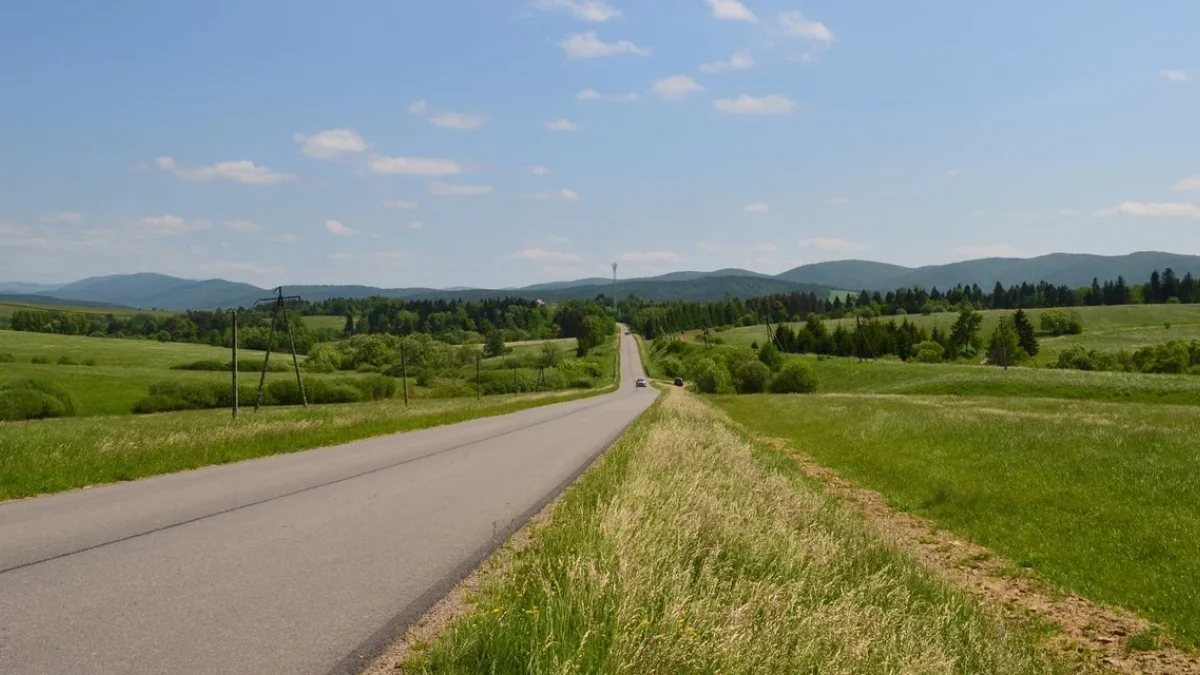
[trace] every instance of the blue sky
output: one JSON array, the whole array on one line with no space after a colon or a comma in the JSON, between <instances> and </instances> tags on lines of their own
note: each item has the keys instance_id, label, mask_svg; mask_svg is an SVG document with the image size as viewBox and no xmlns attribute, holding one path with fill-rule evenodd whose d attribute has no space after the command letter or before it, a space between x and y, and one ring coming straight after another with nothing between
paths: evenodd
<instances>
[{"instance_id":1,"label":"blue sky","mask_svg":"<svg viewBox=\"0 0 1200 675\"><path fill-rule=\"evenodd\" d=\"M292 283L360 283L387 286L508 286L602 274L617 260L623 276L735 266L775 273L806 262L857 257L918 266L991 255L1034 255L1058 251L1116 254L1149 249L1200 254L1200 3L1184 0L1144 3L1091 0L976 2L941 0L482 0L313 2L308 0L44 1L4 3L0 18L0 280L59 282L96 274L153 271L194 278L221 277L269 286Z\"/></svg>"}]
</instances>

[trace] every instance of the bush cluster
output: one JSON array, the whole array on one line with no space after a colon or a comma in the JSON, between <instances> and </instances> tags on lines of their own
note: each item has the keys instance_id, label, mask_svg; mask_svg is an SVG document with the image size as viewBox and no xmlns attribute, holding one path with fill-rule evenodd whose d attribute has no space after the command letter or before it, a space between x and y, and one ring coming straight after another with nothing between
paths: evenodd
<instances>
[{"instance_id":1,"label":"bush cluster","mask_svg":"<svg viewBox=\"0 0 1200 675\"><path fill-rule=\"evenodd\" d=\"M0 385L0 421L14 421L73 416L75 412L74 404L69 394L61 387L55 384L39 380L22 379Z\"/></svg>"},{"instance_id":2,"label":"bush cluster","mask_svg":"<svg viewBox=\"0 0 1200 675\"><path fill-rule=\"evenodd\" d=\"M675 340L656 340L651 346L651 357L665 376L672 378L680 377L694 382L698 390L704 393L721 394L735 393L746 394L768 391L776 393L807 393L817 390L817 379L810 365L800 360L785 361L773 344L765 344L758 350L726 346L709 347Z\"/></svg>"},{"instance_id":3,"label":"bush cluster","mask_svg":"<svg viewBox=\"0 0 1200 675\"><path fill-rule=\"evenodd\" d=\"M232 361L201 360L170 367L174 370L219 372L221 371L228 372L232 371ZM262 372L262 361L253 359L239 359L237 363L237 372ZM285 372L291 369L291 364L287 362L268 361L268 372Z\"/></svg>"},{"instance_id":4,"label":"bush cluster","mask_svg":"<svg viewBox=\"0 0 1200 675\"><path fill-rule=\"evenodd\" d=\"M1200 375L1200 340L1185 341L1177 340L1155 345L1147 346L1131 353L1125 350L1107 352L1076 346L1067 349L1060 353L1054 367L1090 371L1106 371L1163 374L1191 374Z\"/></svg>"},{"instance_id":5,"label":"bush cluster","mask_svg":"<svg viewBox=\"0 0 1200 675\"><path fill-rule=\"evenodd\" d=\"M169 381L151 384L148 396L138 401L133 410L134 414L144 414L194 409L206 409L232 407L234 394L228 383L212 381L185 382ZM309 404L349 403L363 401L389 399L397 393L398 385L394 378L378 375L348 378L309 378L304 380L305 393ZM302 401L298 384L292 379L270 381L265 388L263 404L268 406L287 405L300 405ZM239 386L239 403L244 406L252 406L256 400L257 388L253 383Z\"/></svg>"}]
</instances>

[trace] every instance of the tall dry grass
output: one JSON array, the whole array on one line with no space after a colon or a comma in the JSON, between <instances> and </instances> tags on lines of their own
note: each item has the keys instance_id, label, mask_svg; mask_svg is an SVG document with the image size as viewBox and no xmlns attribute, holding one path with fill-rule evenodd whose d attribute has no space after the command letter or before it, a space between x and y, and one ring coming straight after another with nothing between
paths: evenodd
<instances>
[{"instance_id":1,"label":"tall dry grass","mask_svg":"<svg viewBox=\"0 0 1200 675\"><path fill-rule=\"evenodd\" d=\"M909 559L886 548L857 516L801 478L787 457L747 440L717 411L689 395L674 391L652 409L555 509L552 523L536 534L533 544L517 554L476 597L476 609L406 664L406 672L447 673L1046 673L1059 671L1028 627L1005 626L983 612L964 594L947 589Z\"/></svg>"}]
</instances>

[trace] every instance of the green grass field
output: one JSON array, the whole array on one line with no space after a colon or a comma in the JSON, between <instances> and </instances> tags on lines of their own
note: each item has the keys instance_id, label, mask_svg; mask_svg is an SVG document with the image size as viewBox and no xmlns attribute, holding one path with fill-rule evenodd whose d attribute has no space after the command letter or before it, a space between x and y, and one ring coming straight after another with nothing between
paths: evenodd
<instances>
[{"instance_id":1,"label":"green grass field","mask_svg":"<svg viewBox=\"0 0 1200 675\"><path fill-rule=\"evenodd\" d=\"M23 422L0 422L0 500L26 497L103 483L128 480L206 466L337 444L369 437L465 421L603 393L603 388L590 391L498 397L413 401L408 407L400 400L309 407L265 408L256 414L249 408L233 421L228 410L190 411L118 418L106 417L81 417Z\"/></svg>"},{"instance_id":2,"label":"green grass field","mask_svg":"<svg viewBox=\"0 0 1200 675\"><path fill-rule=\"evenodd\" d=\"M750 441L715 411L684 392L674 391L649 411L554 509L549 525L534 531L531 544L489 574L471 599L474 610L453 622L442 636L414 645L401 672L451 674L635 673L652 675L718 673L849 673L1025 674L1069 672L1040 648L1044 634L1028 624L1001 622L965 593L951 590L909 558L884 545L856 514L803 478L785 454ZM396 672L396 664L378 664L376 672Z\"/></svg>"},{"instance_id":3,"label":"green grass field","mask_svg":"<svg viewBox=\"0 0 1200 675\"><path fill-rule=\"evenodd\" d=\"M10 317L15 311L27 309L64 312L103 316L109 314L118 317L130 317L142 314L157 316L170 316L173 312L144 310L129 308L103 308L48 304L37 304L0 302L0 317Z\"/></svg>"},{"instance_id":4,"label":"green grass field","mask_svg":"<svg viewBox=\"0 0 1200 675\"><path fill-rule=\"evenodd\" d=\"M0 383L17 379L32 378L61 384L71 394L79 415L129 414L136 402L146 396L151 383L174 380L230 381L230 373L170 370L172 366L203 360L229 360L231 355L228 349L185 343L165 343L152 340L97 338L0 330L0 353L12 353L17 360L12 363L0 363ZM56 361L64 355L78 362L94 358L96 366L59 366ZM264 353L239 349L239 359L262 359ZM31 364L31 359L36 356L50 357L50 365ZM290 373L268 373L268 380L295 377ZM239 373L242 382L258 381L253 373ZM271 359L291 359L275 353ZM321 377L307 373L305 377Z\"/></svg>"},{"instance_id":5,"label":"green grass field","mask_svg":"<svg viewBox=\"0 0 1200 675\"><path fill-rule=\"evenodd\" d=\"M1082 334L1055 338L1041 338L1041 352L1035 360L1036 365L1054 362L1059 352L1074 345L1103 350L1133 349L1174 340L1200 339L1200 304L1186 305L1138 305L1072 308L1080 313L1084 329ZM716 333L725 343L733 345L748 345L754 342L761 344L766 341L766 327L760 326L735 328ZM898 322L905 319L930 331L936 326L947 332L958 316L951 312L930 315L910 315L906 317L895 317ZM991 310L982 312L985 318L979 334L987 338L995 328L1001 317L1011 317L1012 310ZM840 319L826 322L831 330L839 324L851 329L855 319ZM1036 328L1043 310L1033 309L1027 311ZM698 340L698 331L691 331L686 334L689 339ZM795 329L803 324L789 324Z\"/></svg>"},{"instance_id":6,"label":"green grass field","mask_svg":"<svg viewBox=\"0 0 1200 675\"><path fill-rule=\"evenodd\" d=\"M345 326L345 317L341 316L317 315L304 315L301 319L309 329L316 330L324 328L342 331Z\"/></svg>"},{"instance_id":7,"label":"green grass field","mask_svg":"<svg viewBox=\"0 0 1200 675\"><path fill-rule=\"evenodd\" d=\"M791 445L860 485L882 492L895 506L930 519L1036 571L1046 581L1098 601L1125 606L1166 625L1186 645L1200 645L1200 536L1200 407L1020 398L1015 390L1011 398L857 395L721 397L713 399L735 420L766 436L789 439ZM880 367L872 377L899 374L902 370ZM860 391L885 390L889 387L859 382ZM856 387L826 380L829 391Z\"/></svg>"}]
</instances>

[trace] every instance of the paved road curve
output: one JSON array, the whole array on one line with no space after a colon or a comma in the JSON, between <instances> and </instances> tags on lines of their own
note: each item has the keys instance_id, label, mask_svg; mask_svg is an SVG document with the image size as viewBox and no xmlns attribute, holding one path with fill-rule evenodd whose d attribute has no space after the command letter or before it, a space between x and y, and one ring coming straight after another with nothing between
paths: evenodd
<instances>
[{"instance_id":1,"label":"paved road curve","mask_svg":"<svg viewBox=\"0 0 1200 675\"><path fill-rule=\"evenodd\" d=\"M367 440L345 445L0 505L0 672L6 675L239 674L353 672L365 656L421 614L507 534L553 497L654 400L653 389L634 389L633 379L643 374L633 340L622 335L622 385L617 393L463 424Z\"/></svg>"}]
</instances>

